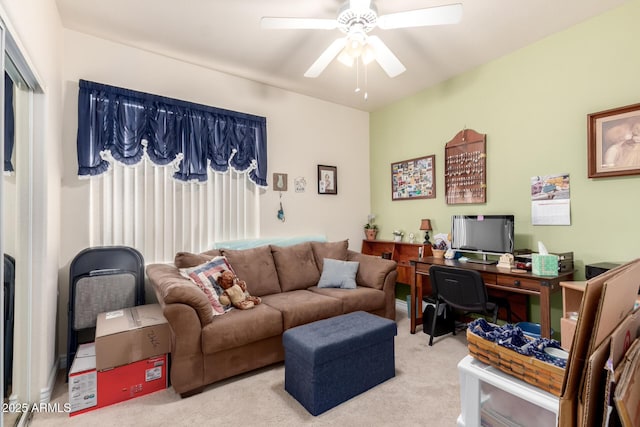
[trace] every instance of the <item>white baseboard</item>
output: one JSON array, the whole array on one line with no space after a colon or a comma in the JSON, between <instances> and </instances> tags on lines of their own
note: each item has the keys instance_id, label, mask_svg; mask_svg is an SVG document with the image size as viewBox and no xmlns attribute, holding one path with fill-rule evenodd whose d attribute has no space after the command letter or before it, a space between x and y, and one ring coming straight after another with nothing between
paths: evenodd
<instances>
[{"instance_id":1,"label":"white baseboard","mask_svg":"<svg viewBox=\"0 0 640 427\"><path fill-rule=\"evenodd\" d=\"M48 379L47 386L40 390L40 398L39 403L49 403L53 394L53 390L55 385L60 362L58 357L58 361L55 362L51 368Z\"/></svg>"}]
</instances>

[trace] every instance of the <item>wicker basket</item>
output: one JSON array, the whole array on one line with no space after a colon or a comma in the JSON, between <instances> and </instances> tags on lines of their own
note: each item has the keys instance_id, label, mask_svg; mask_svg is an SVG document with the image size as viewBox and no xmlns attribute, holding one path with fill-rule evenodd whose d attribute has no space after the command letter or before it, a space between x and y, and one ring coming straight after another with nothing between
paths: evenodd
<instances>
[{"instance_id":1,"label":"wicker basket","mask_svg":"<svg viewBox=\"0 0 640 427\"><path fill-rule=\"evenodd\" d=\"M482 362L495 367L506 373L514 376L526 382L544 390L556 396L561 395L565 373L565 369L559 367L532 357L523 355L485 339L477 335L468 329L467 332L468 348L471 355Z\"/></svg>"}]
</instances>

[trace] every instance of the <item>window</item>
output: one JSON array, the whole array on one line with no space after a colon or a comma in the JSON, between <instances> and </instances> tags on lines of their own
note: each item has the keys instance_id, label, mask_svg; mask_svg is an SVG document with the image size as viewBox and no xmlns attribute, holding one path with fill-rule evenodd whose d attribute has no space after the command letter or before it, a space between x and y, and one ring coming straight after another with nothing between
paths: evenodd
<instances>
[{"instance_id":1,"label":"window","mask_svg":"<svg viewBox=\"0 0 640 427\"><path fill-rule=\"evenodd\" d=\"M231 170L226 173L217 173L209 169L207 181L203 183L195 182L182 182L173 178L174 168L155 165L149 160L145 159L134 167L115 162L107 173L91 179L90 186L90 246L109 245L122 245L134 247L142 253L146 262L172 262L177 251L198 253L212 248L213 242L220 241L259 237L259 188L252 183L245 174Z\"/></svg>"},{"instance_id":2,"label":"window","mask_svg":"<svg viewBox=\"0 0 640 427\"><path fill-rule=\"evenodd\" d=\"M90 178L90 209L91 245L127 245L140 250L147 262L172 261L177 251L200 252L211 248L212 243L216 241L259 237L259 187L266 187L267 165L266 118L81 80L78 98L78 176Z\"/></svg>"}]
</instances>

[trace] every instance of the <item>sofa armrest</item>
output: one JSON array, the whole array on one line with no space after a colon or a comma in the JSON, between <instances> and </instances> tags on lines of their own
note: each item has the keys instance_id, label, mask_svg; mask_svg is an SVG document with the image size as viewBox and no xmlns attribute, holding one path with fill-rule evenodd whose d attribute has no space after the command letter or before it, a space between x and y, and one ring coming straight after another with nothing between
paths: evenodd
<instances>
[{"instance_id":1,"label":"sofa armrest","mask_svg":"<svg viewBox=\"0 0 640 427\"><path fill-rule=\"evenodd\" d=\"M196 313L200 323L201 328L213 321L213 313L211 305L206 296L198 286L188 279L182 276L177 268L168 264L152 264L147 267L146 272L150 280L159 303L164 308L170 304L183 304L191 307Z\"/></svg>"},{"instance_id":2,"label":"sofa armrest","mask_svg":"<svg viewBox=\"0 0 640 427\"><path fill-rule=\"evenodd\" d=\"M387 277L391 272L396 272L397 262L392 260L384 259L378 256L368 255L350 250L348 250L347 261L356 261L360 263L356 277L356 281L357 285L383 290Z\"/></svg>"},{"instance_id":3,"label":"sofa armrest","mask_svg":"<svg viewBox=\"0 0 640 427\"><path fill-rule=\"evenodd\" d=\"M396 313L395 288L397 277L397 262L392 260L388 260L377 256L361 254L361 253L349 250L347 258L350 261L357 261L360 263L356 279L357 285L382 290L385 295L385 303L383 315L387 318L395 321Z\"/></svg>"}]
</instances>

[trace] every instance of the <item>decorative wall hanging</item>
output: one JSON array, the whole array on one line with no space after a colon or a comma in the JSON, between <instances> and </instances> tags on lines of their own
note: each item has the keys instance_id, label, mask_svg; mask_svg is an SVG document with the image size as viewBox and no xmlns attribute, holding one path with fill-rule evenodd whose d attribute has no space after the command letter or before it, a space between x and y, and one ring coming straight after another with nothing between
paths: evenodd
<instances>
[{"instance_id":1,"label":"decorative wall hanging","mask_svg":"<svg viewBox=\"0 0 640 427\"><path fill-rule=\"evenodd\" d=\"M424 156L391 164L392 200L436 198L435 167L435 155Z\"/></svg>"},{"instance_id":2,"label":"decorative wall hanging","mask_svg":"<svg viewBox=\"0 0 640 427\"><path fill-rule=\"evenodd\" d=\"M280 221L285 222L285 215L282 203L282 193L280 193L280 198L279 209L277 212L277 217Z\"/></svg>"},{"instance_id":3,"label":"decorative wall hanging","mask_svg":"<svg viewBox=\"0 0 640 427\"><path fill-rule=\"evenodd\" d=\"M297 193L301 193L305 192L307 183L305 178L303 177L298 177L294 179L295 192Z\"/></svg>"},{"instance_id":4,"label":"decorative wall hanging","mask_svg":"<svg viewBox=\"0 0 640 427\"><path fill-rule=\"evenodd\" d=\"M318 165L318 194L337 194L337 167L334 166Z\"/></svg>"},{"instance_id":5,"label":"decorative wall hanging","mask_svg":"<svg viewBox=\"0 0 640 427\"><path fill-rule=\"evenodd\" d=\"M588 114L588 178L608 177L640 174L640 103L595 113Z\"/></svg>"},{"instance_id":6,"label":"decorative wall hanging","mask_svg":"<svg viewBox=\"0 0 640 427\"><path fill-rule=\"evenodd\" d=\"M288 181L287 176L289 175L282 173L274 173L273 176L273 187L274 191L287 191L287 183Z\"/></svg>"},{"instance_id":7,"label":"decorative wall hanging","mask_svg":"<svg viewBox=\"0 0 640 427\"><path fill-rule=\"evenodd\" d=\"M481 134L469 129L464 129L456 134L454 138L445 145L445 191L447 204L463 204L486 203L486 134Z\"/></svg>"}]
</instances>

